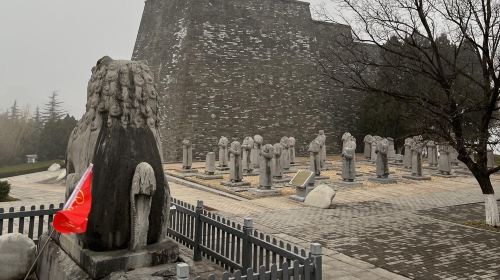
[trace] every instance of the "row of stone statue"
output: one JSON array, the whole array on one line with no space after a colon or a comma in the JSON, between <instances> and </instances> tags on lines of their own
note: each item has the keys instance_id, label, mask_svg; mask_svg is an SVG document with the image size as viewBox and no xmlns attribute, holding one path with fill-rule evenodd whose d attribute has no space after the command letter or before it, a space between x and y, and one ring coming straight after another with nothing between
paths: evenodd
<instances>
[{"instance_id":1,"label":"row of stone statue","mask_svg":"<svg viewBox=\"0 0 500 280\"><path fill-rule=\"evenodd\" d=\"M295 162L295 145L296 141L294 137L282 137L279 143L272 144L263 144L263 137L259 135L252 137L245 137L242 144L237 141L233 141L229 146L229 141L227 137L222 136L219 140L218 144L219 150L219 165L215 168L215 153L211 152L207 154L205 171L206 175L214 175L216 169L220 171L229 170L230 177L229 178L231 184L236 184L243 181L243 175L257 174L254 170L259 169L258 173L260 175L259 186L264 189L269 189L272 185L272 179L282 179L284 171L289 170ZM189 140L183 140L183 170L190 170L192 163L192 147Z\"/></svg>"}]
</instances>

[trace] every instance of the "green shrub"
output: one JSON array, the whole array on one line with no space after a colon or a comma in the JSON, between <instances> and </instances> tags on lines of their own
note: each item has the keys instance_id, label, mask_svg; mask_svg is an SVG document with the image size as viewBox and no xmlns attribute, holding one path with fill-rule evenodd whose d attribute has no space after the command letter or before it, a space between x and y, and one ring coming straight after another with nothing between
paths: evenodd
<instances>
[{"instance_id":1,"label":"green shrub","mask_svg":"<svg viewBox=\"0 0 500 280\"><path fill-rule=\"evenodd\" d=\"M11 187L10 183L6 181L0 181L0 201L6 200L9 196L10 191Z\"/></svg>"}]
</instances>

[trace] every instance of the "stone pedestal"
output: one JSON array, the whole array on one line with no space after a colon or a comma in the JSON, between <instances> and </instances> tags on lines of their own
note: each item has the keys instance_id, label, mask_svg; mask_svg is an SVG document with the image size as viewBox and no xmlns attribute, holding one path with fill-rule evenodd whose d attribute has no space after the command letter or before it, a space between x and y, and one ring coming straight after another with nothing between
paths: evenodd
<instances>
[{"instance_id":1,"label":"stone pedestal","mask_svg":"<svg viewBox=\"0 0 500 280\"><path fill-rule=\"evenodd\" d=\"M413 180L419 181L430 180L431 180L431 177L430 176L426 176L422 175L423 176L411 175L403 175L402 178Z\"/></svg>"},{"instance_id":2,"label":"stone pedestal","mask_svg":"<svg viewBox=\"0 0 500 280\"><path fill-rule=\"evenodd\" d=\"M372 177L368 178L368 181L373 183L382 184L396 184L397 182L397 180L393 178L385 178Z\"/></svg>"},{"instance_id":3,"label":"stone pedestal","mask_svg":"<svg viewBox=\"0 0 500 280\"><path fill-rule=\"evenodd\" d=\"M452 174L438 173L440 172L432 174L430 175L443 178L456 178L457 176Z\"/></svg>"},{"instance_id":4,"label":"stone pedestal","mask_svg":"<svg viewBox=\"0 0 500 280\"><path fill-rule=\"evenodd\" d=\"M261 197L276 196L280 194L280 193L278 190L270 188L250 188L249 191L250 192L257 196Z\"/></svg>"},{"instance_id":5,"label":"stone pedestal","mask_svg":"<svg viewBox=\"0 0 500 280\"><path fill-rule=\"evenodd\" d=\"M169 239L165 241L149 245L142 249L131 251L127 249L103 252L95 252L87 249L83 249L77 244L75 236L69 235L61 235L54 240L50 240L46 248L38 261L37 275L39 280L64 279L97 279L105 277L114 272L121 271L127 271L143 267L147 267L176 262L179 257L179 247L173 240ZM40 238L39 247L47 240L48 236L45 234Z\"/></svg>"},{"instance_id":6,"label":"stone pedestal","mask_svg":"<svg viewBox=\"0 0 500 280\"><path fill-rule=\"evenodd\" d=\"M272 179L273 183L287 183L293 178L287 177L282 177L280 178L276 177Z\"/></svg>"},{"instance_id":7,"label":"stone pedestal","mask_svg":"<svg viewBox=\"0 0 500 280\"><path fill-rule=\"evenodd\" d=\"M334 184L343 187L359 187L363 186L363 183L360 181L348 181L338 180L340 181L335 181Z\"/></svg>"},{"instance_id":8,"label":"stone pedestal","mask_svg":"<svg viewBox=\"0 0 500 280\"><path fill-rule=\"evenodd\" d=\"M234 188L235 187L240 187L238 188L245 187L250 187L250 182L243 182L245 181L237 182L223 181L222 183L221 181L221 185Z\"/></svg>"},{"instance_id":9,"label":"stone pedestal","mask_svg":"<svg viewBox=\"0 0 500 280\"><path fill-rule=\"evenodd\" d=\"M296 189L296 194L294 195L290 195L289 198L296 201L300 202L304 202L307 195L311 191L316 187L312 184L312 185L309 184L304 187L301 187L297 186Z\"/></svg>"},{"instance_id":10,"label":"stone pedestal","mask_svg":"<svg viewBox=\"0 0 500 280\"><path fill-rule=\"evenodd\" d=\"M184 174L188 174L192 173L194 174L198 173L198 170L196 169L180 169L176 170L176 172Z\"/></svg>"},{"instance_id":11,"label":"stone pedestal","mask_svg":"<svg viewBox=\"0 0 500 280\"><path fill-rule=\"evenodd\" d=\"M204 180L211 180L222 179L223 177L223 175L217 174L198 174L197 173L196 178Z\"/></svg>"}]
</instances>

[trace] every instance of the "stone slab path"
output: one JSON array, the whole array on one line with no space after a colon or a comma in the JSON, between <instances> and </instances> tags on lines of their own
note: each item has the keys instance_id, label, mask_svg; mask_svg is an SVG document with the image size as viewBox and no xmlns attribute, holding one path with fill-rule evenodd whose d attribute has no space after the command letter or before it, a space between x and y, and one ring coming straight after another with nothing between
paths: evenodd
<instances>
[{"instance_id":1,"label":"stone slab path","mask_svg":"<svg viewBox=\"0 0 500 280\"><path fill-rule=\"evenodd\" d=\"M196 189L177 183L170 183L172 195L178 199L194 204L199 200L219 214L240 222L247 217L252 218L257 229L283 240L308 248L311 242L320 242L324 247L324 279L422 279L500 279L500 233L469 227L463 224L469 220L483 220L484 208L482 195L473 177L446 178L433 177L432 181L418 182L403 180L396 185L370 185L354 188L342 188L337 192L334 209L319 209L307 207L286 197L274 197L250 200L237 199L200 189ZM62 202L64 198L64 185L47 183L50 178L57 176L58 172L42 172L33 174L7 178L13 184L12 195L22 200L0 203L2 208L36 205ZM492 180L498 197L500 190L500 176L496 175Z\"/></svg>"}]
</instances>

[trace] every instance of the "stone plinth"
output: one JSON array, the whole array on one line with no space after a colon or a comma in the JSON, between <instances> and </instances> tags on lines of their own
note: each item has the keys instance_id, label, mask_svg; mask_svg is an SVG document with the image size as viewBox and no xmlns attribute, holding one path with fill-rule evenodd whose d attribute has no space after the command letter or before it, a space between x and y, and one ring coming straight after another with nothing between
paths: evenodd
<instances>
[{"instance_id":1,"label":"stone plinth","mask_svg":"<svg viewBox=\"0 0 500 280\"><path fill-rule=\"evenodd\" d=\"M211 180L222 179L223 177L222 175L218 174L198 174L197 173L196 178L204 180Z\"/></svg>"},{"instance_id":2,"label":"stone plinth","mask_svg":"<svg viewBox=\"0 0 500 280\"><path fill-rule=\"evenodd\" d=\"M221 166L223 167L219 166L215 168L217 169L215 170L222 171L228 171L230 168L227 166Z\"/></svg>"},{"instance_id":3,"label":"stone plinth","mask_svg":"<svg viewBox=\"0 0 500 280\"><path fill-rule=\"evenodd\" d=\"M382 184L396 184L397 182L397 180L393 178L385 178L372 177L368 178L368 181L373 183Z\"/></svg>"},{"instance_id":4,"label":"stone plinth","mask_svg":"<svg viewBox=\"0 0 500 280\"><path fill-rule=\"evenodd\" d=\"M273 183L286 183L291 182L289 181L293 178L287 177L283 177L281 178L274 178L272 179Z\"/></svg>"},{"instance_id":5,"label":"stone plinth","mask_svg":"<svg viewBox=\"0 0 500 280\"><path fill-rule=\"evenodd\" d=\"M250 188L249 191L250 192L257 196L261 197L274 196L280 195L280 193L278 190L272 189L254 188Z\"/></svg>"},{"instance_id":6,"label":"stone plinth","mask_svg":"<svg viewBox=\"0 0 500 280\"><path fill-rule=\"evenodd\" d=\"M198 170L196 169L178 169L174 171L176 171L176 172L184 174L198 173Z\"/></svg>"},{"instance_id":7,"label":"stone plinth","mask_svg":"<svg viewBox=\"0 0 500 280\"><path fill-rule=\"evenodd\" d=\"M343 187L359 187L363 186L363 183L359 181L348 181L338 180L340 181L335 181L334 184Z\"/></svg>"},{"instance_id":8,"label":"stone plinth","mask_svg":"<svg viewBox=\"0 0 500 280\"><path fill-rule=\"evenodd\" d=\"M39 280L62 279L97 279L105 277L114 272L121 271L127 271L143 267L147 267L176 262L179 257L179 248L176 242L170 239L154 244L149 245L142 249L131 251L127 249L102 252L97 252L81 248L76 241L75 236L69 235L60 235L58 240L49 240L48 248L44 250L38 262L38 268L37 273ZM47 235L43 235L39 244L43 244L47 239Z\"/></svg>"},{"instance_id":9,"label":"stone plinth","mask_svg":"<svg viewBox=\"0 0 500 280\"><path fill-rule=\"evenodd\" d=\"M228 187L249 187L251 185L250 182L243 182L245 181L237 182L236 182L225 181L221 182L221 185Z\"/></svg>"},{"instance_id":10,"label":"stone plinth","mask_svg":"<svg viewBox=\"0 0 500 280\"><path fill-rule=\"evenodd\" d=\"M431 180L431 177L429 176L424 176L408 175L403 175L402 178L413 180L420 181Z\"/></svg>"},{"instance_id":11,"label":"stone plinth","mask_svg":"<svg viewBox=\"0 0 500 280\"><path fill-rule=\"evenodd\" d=\"M443 178L456 178L457 176L452 174L436 173L430 175Z\"/></svg>"}]
</instances>

